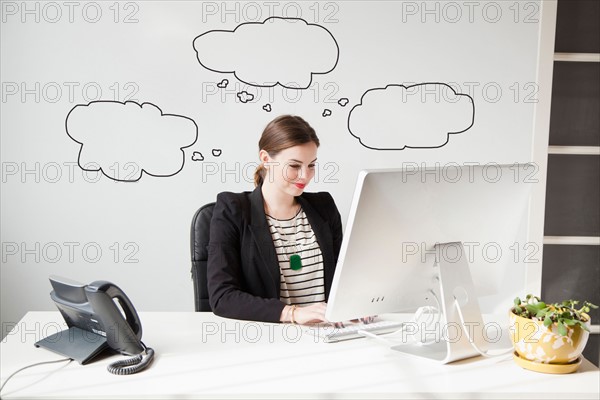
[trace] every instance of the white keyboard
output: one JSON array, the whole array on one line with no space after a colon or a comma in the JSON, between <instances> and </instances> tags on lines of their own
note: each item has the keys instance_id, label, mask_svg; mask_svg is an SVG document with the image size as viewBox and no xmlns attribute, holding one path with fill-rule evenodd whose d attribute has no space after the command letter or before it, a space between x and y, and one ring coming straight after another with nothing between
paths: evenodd
<instances>
[{"instance_id":1,"label":"white keyboard","mask_svg":"<svg viewBox=\"0 0 600 400\"><path fill-rule=\"evenodd\" d=\"M369 324L357 323L353 323L342 328L336 328L330 325L323 325L309 328L309 332L322 339L325 343L330 343L359 338L364 338L365 336L357 332L366 331L377 335L398 331L402 326L404 322L388 320L381 320Z\"/></svg>"}]
</instances>

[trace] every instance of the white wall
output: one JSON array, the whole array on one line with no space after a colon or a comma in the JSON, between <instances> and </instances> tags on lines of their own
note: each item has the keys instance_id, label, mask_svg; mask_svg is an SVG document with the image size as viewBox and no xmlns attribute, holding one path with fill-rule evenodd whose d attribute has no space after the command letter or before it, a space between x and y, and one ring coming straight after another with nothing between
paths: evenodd
<instances>
[{"instance_id":1,"label":"white wall","mask_svg":"<svg viewBox=\"0 0 600 400\"><path fill-rule=\"evenodd\" d=\"M541 2L149 2L85 2L72 6L57 2L6 2L2 2L1 52L2 98L1 108L2 212L1 320L4 328L31 310L52 310L47 276L54 273L84 282L100 279L112 280L127 292L139 310L193 310L189 249L189 224L194 211L221 191L251 190L259 135L266 123L280 113L300 114L313 125L320 137L318 178L309 188L333 193L345 222L357 173L362 168L401 167L407 163L508 163L532 161L535 107L538 97L537 66ZM116 103L90 103L97 100L149 102L175 117L152 116L152 107L123 106ZM84 143L80 163L97 162L105 173L83 171L77 163L81 145L74 140ZM454 97L445 86L412 86L408 92L399 87L429 82L446 83L464 96ZM304 18L293 24L283 19L258 25L271 16ZM234 45L227 33L213 30L242 32L240 44ZM304 89L261 87L277 81ZM368 90L360 108L348 127L349 114ZM374 148L391 147L397 150L380 151L365 147L348 130ZM243 104L236 95L244 90L255 98ZM412 104L406 119L402 95ZM192 44L199 35L208 42L197 43L198 55ZM192 161L194 151L202 154L205 161ZM224 78L230 81L225 89L216 87ZM338 102L342 97L349 100L343 108ZM222 150L219 157L212 155L213 148ZM264 37L259 28L271 28ZM268 102L271 112L262 109Z\"/></svg>"}]
</instances>

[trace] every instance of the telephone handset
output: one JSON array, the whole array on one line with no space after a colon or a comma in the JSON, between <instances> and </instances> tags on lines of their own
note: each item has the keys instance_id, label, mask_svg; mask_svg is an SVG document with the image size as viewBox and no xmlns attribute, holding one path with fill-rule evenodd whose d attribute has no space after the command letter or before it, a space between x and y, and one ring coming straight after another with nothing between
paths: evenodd
<instances>
[{"instance_id":1,"label":"telephone handset","mask_svg":"<svg viewBox=\"0 0 600 400\"><path fill-rule=\"evenodd\" d=\"M86 295L91 307L102 321L106 335L107 343L109 347L121 353L132 355L141 353L144 349L140 342L142 334L141 324L137 313L130 300L120 288L110 282L104 281L95 281L88 285L84 288ZM123 311L123 315L116 306L116 302Z\"/></svg>"},{"instance_id":2,"label":"telephone handset","mask_svg":"<svg viewBox=\"0 0 600 400\"><path fill-rule=\"evenodd\" d=\"M154 353L153 349L146 347L141 340L142 330L140 319L131 301L119 287L108 281L95 281L86 285L61 277L51 276L50 281L54 290L51 293L51 297L65 320L69 329L47 337L36 343L36 347L43 347L76 360L81 364L85 364L98 354L107 349L135 357L115 362L107 367L109 372L121 375L135 373L147 367L152 360Z\"/></svg>"}]
</instances>

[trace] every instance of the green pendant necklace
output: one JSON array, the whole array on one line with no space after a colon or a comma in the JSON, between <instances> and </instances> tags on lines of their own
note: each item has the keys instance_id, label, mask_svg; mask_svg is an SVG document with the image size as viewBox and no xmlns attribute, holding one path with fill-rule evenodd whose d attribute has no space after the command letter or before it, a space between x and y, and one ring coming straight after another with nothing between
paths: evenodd
<instances>
[{"instance_id":1,"label":"green pendant necklace","mask_svg":"<svg viewBox=\"0 0 600 400\"><path fill-rule=\"evenodd\" d=\"M290 267L292 270L297 271L301 269L302 269L302 260L299 254L292 254L289 259Z\"/></svg>"},{"instance_id":2,"label":"green pendant necklace","mask_svg":"<svg viewBox=\"0 0 600 400\"><path fill-rule=\"evenodd\" d=\"M301 270L303 266L302 263L302 259L299 254L298 247L301 247L297 239L297 231L294 235L293 245L294 249L294 253L289 256L289 266L291 270L296 271ZM281 242L292 242L292 240L284 239L285 236L287 236L283 231L283 227L281 226L278 227L274 222L273 224L275 231L279 234ZM293 226L297 229L296 222L297 218L301 211L300 207L297 213L292 222Z\"/></svg>"}]
</instances>

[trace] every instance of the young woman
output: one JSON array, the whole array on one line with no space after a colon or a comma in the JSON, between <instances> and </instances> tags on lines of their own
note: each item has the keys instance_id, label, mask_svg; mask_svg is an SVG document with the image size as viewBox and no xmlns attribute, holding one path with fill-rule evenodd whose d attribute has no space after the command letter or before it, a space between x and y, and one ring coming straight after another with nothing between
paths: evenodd
<instances>
[{"instance_id":1,"label":"young woman","mask_svg":"<svg viewBox=\"0 0 600 400\"><path fill-rule=\"evenodd\" d=\"M319 140L313 128L299 116L283 115L270 122L264 130L259 142L259 156L261 163L255 173L255 191L239 193L223 192L218 195L211 222L208 267L208 286L210 303L214 314L230 318L271 322L289 322L302 324L325 321L325 309L342 240L342 227L340 215L331 195L325 192L309 193L304 191L314 176Z\"/></svg>"}]
</instances>

